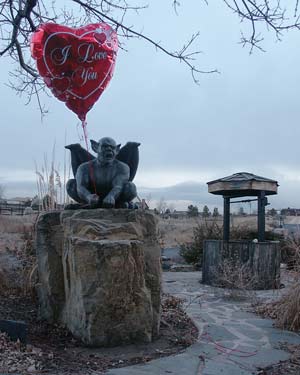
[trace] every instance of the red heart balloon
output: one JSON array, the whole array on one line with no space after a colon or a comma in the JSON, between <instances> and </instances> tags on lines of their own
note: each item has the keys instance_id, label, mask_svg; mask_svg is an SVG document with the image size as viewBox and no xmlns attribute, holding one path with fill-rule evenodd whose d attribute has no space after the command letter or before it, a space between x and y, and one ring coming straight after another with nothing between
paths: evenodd
<instances>
[{"instance_id":1,"label":"red heart balloon","mask_svg":"<svg viewBox=\"0 0 300 375\"><path fill-rule=\"evenodd\" d=\"M51 82L52 87L59 92L63 93L69 89L71 85L71 79L68 77L63 77L61 78L52 78L50 82Z\"/></svg>"},{"instance_id":2,"label":"red heart balloon","mask_svg":"<svg viewBox=\"0 0 300 375\"><path fill-rule=\"evenodd\" d=\"M110 26L105 23L92 24L76 29L53 23L47 23L41 25L33 35L31 41L31 51L32 57L36 60L38 70L47 85L58 99L65 102L68 108L75 112L82 121L85 121L86 115L103 92L110 80L113 74L118 46L117 34Z\"/></svg>"},{"instance_id":3,"label":"red heart balloon","mask_svg":"<svg viewBox=\"0 0 300 375\"><path fill-rule=\"evenodd\" d=\"M103 33L95 33L95 39L101 44L103 44L106 40L106 35Z\"/></svg>"}]
</instances>

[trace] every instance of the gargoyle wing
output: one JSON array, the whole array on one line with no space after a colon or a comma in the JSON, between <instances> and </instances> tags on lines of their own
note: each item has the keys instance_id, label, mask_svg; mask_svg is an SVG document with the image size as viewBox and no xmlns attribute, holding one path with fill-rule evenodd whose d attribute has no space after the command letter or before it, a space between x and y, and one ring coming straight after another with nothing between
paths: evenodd
<instances>
[{"instance_id":1,"label":"gargoyle wing","mask_svg":"<svg viewBox=\"0 0 300 375\"><path fill-rule=\"evenodd\" d=\"M117 159L125 163L129 166L130 170L130 174L129 181L133 181L136 174L139 162L139 152L138 148L140 145L140 143L134 142L127 142L120 150L116 158ZM75 178L75 176L78 168L80 164L90 161L96 158L86 150L78 143L74 144L71 144L64 147L70 150L71 154L71 160L72 170Z\"/></svg>"},{"instance_id":2,"label":"gargoyle wing","mask_svg":"<svg viewBox=\"0 0 300 375\"><path fill-rule=\"evenodd\" d=\"M120 161L121 161L125 163L129 166L130 170L130 174L129 181L133 181L134 178L136 174L139 162L139 152L138 148L140 145L140 143L134 142L127 142L120 150L116 158Z\"/></svg>"},{"instance_id":3,"label":"gargoyle wing","mask_svg":"<svg viewBox=\"0 0 300 375\"><path fill-rule=\"evenodd\" d=\"M78 143L74 144L72 144L65 146L65 148L70 150L71 154L71 162L72 170L75 178L75 176L78 168L81 164L89 161L95 159L95 157L86 150Z\"/></svg>"}]
</instances>

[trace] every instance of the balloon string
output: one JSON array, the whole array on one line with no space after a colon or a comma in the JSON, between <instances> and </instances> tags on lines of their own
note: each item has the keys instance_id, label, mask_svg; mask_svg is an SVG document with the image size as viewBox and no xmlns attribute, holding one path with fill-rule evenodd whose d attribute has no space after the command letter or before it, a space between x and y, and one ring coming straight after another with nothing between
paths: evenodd
<instances>
[{"instance_id":1,"label":"balloon string","mask_svg":"<svg viewBox=\"0 0 300 375\"><path fill-rule=\"evenodd\" d=\"M88 152L89 153L88 139L87 128L87 122L84 120L82 120L82 126L85 143L86 149ZM91 162L91 157L89 156L90 157L89 166L90 170L90 174L94 190L94 193L97 194L96 183L95 184L94 170L93 166Z\"/></svg>"}]
</instances>

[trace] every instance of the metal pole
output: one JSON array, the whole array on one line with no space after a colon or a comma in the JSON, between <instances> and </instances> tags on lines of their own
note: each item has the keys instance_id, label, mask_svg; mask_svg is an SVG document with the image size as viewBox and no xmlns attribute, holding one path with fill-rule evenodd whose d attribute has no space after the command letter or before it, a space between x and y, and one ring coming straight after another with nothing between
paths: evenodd
<instances>
[{"instance_id":1,"label":"metal pole","mask_svg":"<svg viewBox=\"0 0 300 375\"><path fill-rule=\"evenodd\" d=\"M258 240L259 242L263 242L265 239L265 191L261 191L259 196L258 197Z\"/></svg>"},{"instance_id":2,"label":"metal pole","mask_svg":"<svg viewBox=\"0 0 300 375\"><path fill-rule=\"evenodd\" d=\"M223 196L224 200L223 219L223 240L225 241L229 241L230 235L230 198L228 197Z\"/></svg>"}]
</instances>

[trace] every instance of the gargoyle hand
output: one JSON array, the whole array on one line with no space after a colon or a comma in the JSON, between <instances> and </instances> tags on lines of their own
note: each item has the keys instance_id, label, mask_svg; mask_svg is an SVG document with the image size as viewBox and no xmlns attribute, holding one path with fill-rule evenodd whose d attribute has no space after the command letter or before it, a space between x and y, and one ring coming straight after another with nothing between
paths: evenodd
<instances>
[{"instance_id":1,"label":"gargoyle hand","mask_svg":"<svg viewBox=\"0 0 300 375\"><path fill-rule=\"evenodd\" d=\"M99 198L97 194L92 194L88 196L88 204L91 206L95 206L99 204Z\"/></svg>"},{"instance_id":2,"label":"gargoyle hand","mask_svg":"<svg viewBox=\"0 0 300 375\"><path fill-rule=\"evenodd\" d=\"M103 207L106 208L111 208L115 207L115 198L111 195L108 194L103 200Z\"/></svg>"}]
</instances>

